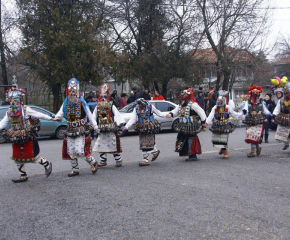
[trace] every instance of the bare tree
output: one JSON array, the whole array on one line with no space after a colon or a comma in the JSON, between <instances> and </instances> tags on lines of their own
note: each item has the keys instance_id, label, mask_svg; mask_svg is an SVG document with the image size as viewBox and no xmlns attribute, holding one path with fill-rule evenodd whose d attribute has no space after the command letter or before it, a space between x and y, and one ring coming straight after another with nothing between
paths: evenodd
<instances>
[{"instance_id":1,"label":"bare tree","mask_svg":"<svg viewBox=\"0 0 290 240\"><path fill-rule=\"evenodd\" d=\"M154 84L155 89L159 90L160 85L162 88L162 94L166 96L167 92L167 86L171 78L181 78L185 80L193 79L192 62L192 57L188 52L196 43L200 43L202 33L197 29L201 22L196 13L195 9L191 6L195 0L185 1L172 0L164 1L155 0L137 1L123 0L114 5L117 10L111 21L112 28L115 32L114 48L122 49L131 54L131 64L133 71L133 77L141 80L144 86L148 87L149 85Z\"/></svg>"},{"instance_id":2,"label":"bare tree","mask_svg":"<svg viewBox=\"0 0 290 240\"><path fill-rule=\"evenodd\" d=\"M266 0L233 0L229 1L219 0L196 0L197 5L200 12L202 14L205 34L210 45L216 55L217 77L216 89L218 90L222 82L222 89L228 90L232 71L235 66L237 58L241 51L245 51L250 52L256 50L260 50L262 35L266 34L268 26L267 23L269 11Z\"/></svg>"},{"instance_id":3,"label":"bare tree","mask_svg":"<svg viewBox=\"0 0 290 240\"><path fill-rule=\"evenodd\" d=\"M2 5L1 0L0 1L0 43L1 61L2 79L4 85L8 85L7 69L6 64L6 59L4 49L3 33L2 22Z\"/></svg>"}]
</instances>

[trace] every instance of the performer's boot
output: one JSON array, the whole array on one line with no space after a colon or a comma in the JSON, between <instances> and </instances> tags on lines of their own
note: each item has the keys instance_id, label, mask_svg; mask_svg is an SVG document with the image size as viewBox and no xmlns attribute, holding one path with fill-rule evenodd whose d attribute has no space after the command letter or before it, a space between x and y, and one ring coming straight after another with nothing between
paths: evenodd
<instances>
[{"instance_id":1,"label":"performer's boot","mask_svg":"<svg viewBox=\"0 0 290 240\"><path fill-rule=\"evenodd\" d=\"M24 164L17 164L18 169L21 174L20 178L16 179L12 179L13 182L16 183L24 182L28 180L27 174L26 173Z\"/></svg>"},{"instance_id":2,"label":"performer's boot","mask_svg":"<svg viewBox=\"0 0 290 240\"><path fill-rule=\"evenodd\" d=\"M219 152L219 156L220 155L224 154L224 148L221 148Z\"/></svg>"},{"instance_id":3,"label":"performer's boot","mask_svg":"<svg viewBox=\"0 0 290 240\"><path fill-rule=\"evenodd\" d=\"M100 158L101 160L98 166L101 167L108 165L107 164L107 153L100 153Z\"/></svg>"},{"instance_id":4,"label":"performer's boot","mask_svg":"<svg viewBox=\"0 0 290 240\"><path fill-rule=\"evenodd\" d=\"M156 146L154 146L154 152L152 153L153 157L152 155L152 161L155 161L159 155L160 154L160 150L157 150Z\"/></svg>"},{"instance_id":5,"label":"performer's boot","mask_svg":"<svg viewBox=\"0 0 290 240\"><path fill-rule=\"evenodd\" d=\"M72 172L68 174L68 177L72 177L80 175L79 174L79 169L78 162L77 158L70 160L72 168Z\"/></svg>"},{"instance_id":6,"label":"performer's boot","mask_svg":"<svg viewBox=\"0 0 290 240\"><path fill-rule=\"evenodd\" d=\"M251 147L251 152L246 155L249 157L255 157L256 156L255 153L255 149L256 151L255 147Z\"/></svg>"},{"instance_id":7,"label":"performer's boot","mask_svg":"<svg viewBox=\"0 0 290 240\"><path fill-rule=\"evenodd\" d=\"M225 149L223 153L224 153L223 159L228 159L229 158L229 154L227 149L226 150Z\"/></svg>"},{"instance_id":8,"label":"performer's boot","mask_svg":"<svg viewBox=\"0 0 290 240\"><path fill-rule=\"evenodd\" d=\"M52 163L47 161L46 159L40 156L39 157L37 160L37 162L43 166L44 166L45 170L46 179L48 177L49 177L52 172Z\"/></svg>"},{"instance_id":9,"label":"performer's boot","mask_svg":"<svg viewBox=\"0 0 290 240\"><path fill-rule=\"evenodd\" d=\"M148 153L144 153L143 151L143 158L142 162L139 163L139 166L148 166L149 165L149 161L148 160L149 154Z\"/></svg>"},{"instance_id":10,"label":"performer's boot","mask_svg":"<svg viewBox=\"0 0 290 240\"><path fill-rule=\"evenodd\" d=\"M194 152L194 154L190 155L188 159L184 160L187 161L197 161L197 156Z\"/></svg>"},{"instance_id":11,"label":"performer's boot","mask_svg":"<svg viewBox=\"0 0 290 240\"><path fill-rule=\"evenodd\" d=\"M112 155L114 156L116 162L115 166L117 167L121 167L122 165L122 158L120 154L117 153Z\"/></svg>"},{"instance_id":12,"label":"performer's boot","mask_svg":"<svg viewBox=\"0 0 290 240\"><path fill-rule=\"evenodd\" d=\"M256 153L258 157L261 153L261 149L262 149L259 145L258 143L256 146Z\"/></svg>"},{"instance_id":13,"label":"performer's boot","mask_svg":"<svg viewBox=\"0 0 290 240\"><path fill-rule=\"evenodd\" d=\"M92 172L92 174L95 174L97 172L98 168L98 164L96 160L95 160L93 156L89 156L88 158L87 156L85 160L90 164Z\"/></svg>"},{"instance_id":14,"label":"performer's boot","mask_svg":"<svg viewBox=\"0 0 290 240\"><path fill-rule=\"evenodd\" d=\"M288 149L289 145L289 143L284 143L284 147L281 149L284 150Z\"/></svg>"}]
</instances>

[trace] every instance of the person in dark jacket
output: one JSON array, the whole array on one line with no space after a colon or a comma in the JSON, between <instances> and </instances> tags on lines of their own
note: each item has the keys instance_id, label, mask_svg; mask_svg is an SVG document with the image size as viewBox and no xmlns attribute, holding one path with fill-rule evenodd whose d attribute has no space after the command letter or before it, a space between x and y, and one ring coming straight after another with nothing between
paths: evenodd
<instances>
[{"instance_id":1,"label":"person in dark jacket","mask_svg":"<svg viewBox=\"0 0 290 240\"><path fill-rule=\"evenodd\" d=\"M150 97L149 91L146 87L144 91L144 92L141 97L142 98L144 98L146 100L151 100L151 95Z\"/></svg>"},{"instance_id":2,"label":"person in dark jacket","mask_svg":"<svg viewBox=\"0 0 290 240\"><path fill-rule=\"evenodd\" d=\"M202 90L198 91L198 94L196 98L196 101L203 110L205 110L205 105L204 94Z\"/></svg>"},{"instance_id":3,"label":"person in dark jacket","mask_svg":"<svg viewBox=\"0 0 290 240\"><path fill-rule=\"evenodd\" d=\"M265 97L264 101L266 105L266 106L271 113L272 114L274 110L276 105L275 105L274 101L271 100L272 96L272 94L271 93L267 93ZM265 125L265 143L268 143L269 131L270 128L272 123L271 122L271 116L268 116L267 119L267 123Z\"/></svg>"},{"instance_id":4,"label":"person in dark jacket","mask_svg":"<svg viewBox=\"0 0 290 240\"><path fill-rule=\"evenodd\" d=\"M127 104L129 104L135 101L134 92L132 91L131 90L129 98L127 100Z\"/></svg>"},{"instance_id":5,"label":"person in dark jacket","mask_svg":"<svg viewBox=\"0 0 290 240\"><path fill-rule=\"evenodd\" d=\"M120 107L120 98L117 93L117 91L115 88L113 92L111 95L112 96L110 96L113 101L113 103L116 107L118 110Z\"/></svg>"},{"instance_id":6,"label":"person in dark jacket","mask_svg":"<svg viewBox=\"0 0 290 240\"><path fill-rule=\"evenodd\" d=\"M134 88L132 88L133 93L134 91L134 101L140 98L141 98L141 95L135 86Z\"/></svg>"},{"instance_id":7,"label":"person in dark jacket","mask_svg":"<svg viewBox=\"0 0 290 240\"><path fill-rule=\"evenodd\" d=\"M8 98L4 98L6 99L2 102L2 106L9 105L10 105L9 99Z\"/></svg>"}]
</instances>

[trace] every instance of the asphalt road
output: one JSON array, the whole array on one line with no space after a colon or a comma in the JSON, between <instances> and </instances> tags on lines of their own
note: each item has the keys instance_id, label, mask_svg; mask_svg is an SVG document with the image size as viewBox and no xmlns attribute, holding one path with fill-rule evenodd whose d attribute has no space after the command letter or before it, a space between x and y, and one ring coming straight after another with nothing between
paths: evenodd
<instances>
[{"instance_id":1,"label":"asphalt road","mask_svg":"<svg viewBox=\"0 0 290 240\"><path fill-rule=\"evenodd\" d=\"M39 141L42 155L53 163L53 173L49 178L45 178L43 167L37 164L27 164L26 168L30 181L15 185L10 179L19 175L13 161L9 159L11 155L11 144L0 144L0 215L0 239L290 239L290 192L289 188L290 150L282 151L283 145L274 141L274 132L270 132L270 143L262 145L262 155L257 158L246 158L250 146L243 142L245 132L244 128L238 128L230 137L230 159L224 161L218 154L218 149L211 146L211 131L200 132L203 153L196 162L187 162L174 151L176 134L168 132L156 136L157 145L161 152L159 158L148 167L139 167L138 163L142 157L138 147L138 136L133 134L121 138L123 150L124 167L115 168L113 157L109 156L108 167L98 169L97 175L92 175L88 164L84 161L80 161L80 176L68 179L67 175L70 171L70 162L61 160L61 140L48 139Z\"/></svg>"}]
</instances>

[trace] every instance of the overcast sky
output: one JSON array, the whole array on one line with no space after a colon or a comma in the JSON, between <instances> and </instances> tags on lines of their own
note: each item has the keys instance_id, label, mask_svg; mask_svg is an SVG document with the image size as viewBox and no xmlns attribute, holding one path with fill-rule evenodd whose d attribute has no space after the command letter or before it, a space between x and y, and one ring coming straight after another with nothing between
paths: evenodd
<instances>
[{"instance_id":1,"label":"overcast sky","mask_svg":"<svg viewBox=\"0 0 290 240\"><path fill-rule=\"evenodd\" d=\"M290 38L290 0L278 0L270 2L277 2L271 5L279 9L277 9L273 10L273 23L269 40L270 43L274 43L276 38L281 34L285 36L285 37L289 36Z\"/></svg>"},{"instance_id":2,"label":"overcast sky","mask_svg":"<svg viewBox=\"0 0 290 240\"><path fill-rule=\"evenodd\" d=\"M265 45L269 48L271 48L279 37L282 35L287 38L289 37L290 39L290 0L269 0L269 2L274 9L273 10L273 16L268 16L273 19L272 20L272 26L270 30L271 31L267 39L267 44ZM2 0L2 5L4 4L2 11L14 9L14 0ZM19 34L13 34L14 38L17 35L19 36Z\"/></svg>"}]
</instances>

